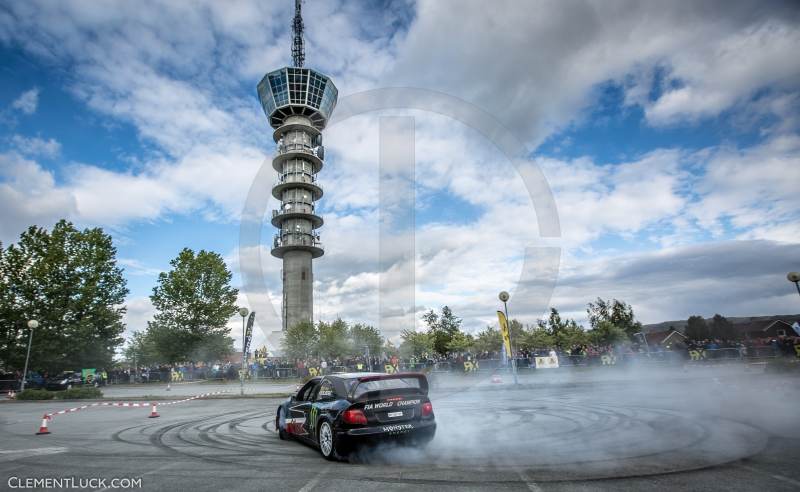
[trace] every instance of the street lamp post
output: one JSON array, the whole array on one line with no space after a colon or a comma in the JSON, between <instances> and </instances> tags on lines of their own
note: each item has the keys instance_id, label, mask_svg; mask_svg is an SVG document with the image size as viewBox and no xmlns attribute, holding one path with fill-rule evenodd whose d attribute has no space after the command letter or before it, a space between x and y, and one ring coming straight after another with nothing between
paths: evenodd
<instances>
[{"instance_id":1,"label":"street lamp post","mask_svg":"<svg viewBox=\"0 0 800 492\"><path fill-rule=\"evenodd\" d=\"M240 373L240 395L243 396L244 392L244 382L245 360L245 342L246 344L245 335L245 317L249 314L249 310L245 307L241 307L238 311L239 314L242 318L243 335L242 344L242 361Z\"/></svg>"},{"instance_id":2,"label":"street lamp post","mask_svg":"<svg viewBox=\"0 0 800 492\"><path fill-rule=\"evenodd\" d=\"M20 391L24 391L27 374L30 353L32 341L32 337L34 329L38 327L38 321L34 319L30 319L27 323L29 330L29 340L27 348L27 352L24 367L20 389Z\"/></svg>"},{"instance_id":3,"label":"street lamp post","mask_svg":"<svg viewBox=\"0 0 800 492\"><path fill-rule=\"evenodd\" d=\"M790 282L794 283L798 291L798 294L800 294L800 272L790 272L787 274L787 278Z\"/></svg>"},{"instance_id":4,"label":"street lamp post","mask_svg":"<svg viewBox=\"0 0 800 492\"><path fill-rule=\"evenodd\" d=\"M507 291L501 291L498 297L502 301L504 305L504 309L508 332L509 340L511 347L511 353L508 355L511 357L512 371L514 383L516 386L518 383L517 379L516 360L514 354L512 334L511 331L511 324L510 319L508 315L507 302L510 297Z\"/></svg>"}]
</instances>

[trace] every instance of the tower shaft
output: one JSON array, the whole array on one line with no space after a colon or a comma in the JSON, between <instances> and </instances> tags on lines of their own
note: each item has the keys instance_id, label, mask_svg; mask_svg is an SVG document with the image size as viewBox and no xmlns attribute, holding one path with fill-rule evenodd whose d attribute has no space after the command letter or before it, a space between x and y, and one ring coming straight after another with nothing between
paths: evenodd
<instances>
[{"instance_id":1,"label":"tower shaft","mask_svg":"<svg viewBox=\"0 0 800 492\"><path fill-rule=\"evenodd\" d=\"M280 230L274 237L271 254L283 260L282 279L283 284L282 325L283 331L300 322L313 321L313 279L312 260L325 254L316 230L323 225L323 219L317 214L315 202L322 197L323 191L316 177L323 167L324 153L322 133L336 105L339 92L330 78L317 71L303 67L305 57L303 41L303 23L301 15L301 0L295 0L292 53L294 67L286 67L266 74L257 86L259 100L272 128L277 151L273 160L273 167L278 174L278 179L272 189L272 194L280 203L279 208L272 212L272 225Z\"/></svg>"}]
</instances>

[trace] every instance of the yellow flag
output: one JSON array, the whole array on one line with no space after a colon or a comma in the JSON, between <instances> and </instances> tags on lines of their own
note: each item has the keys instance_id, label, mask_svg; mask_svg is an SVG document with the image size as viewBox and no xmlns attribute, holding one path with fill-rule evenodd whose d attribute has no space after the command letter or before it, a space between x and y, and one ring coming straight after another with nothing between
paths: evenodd
<instances>
[{"instance_id":1,"label":"yellow flag","mask_svg":"<svg viewBox=\"0 0 800 492\"><path fill-rule=\"evenodd\" d=\"M499 322L500 330L506 350L507 357L512 357L510 336L509 329L506 317L502 311L497 311Z\"/></svg>"}]
</instances>

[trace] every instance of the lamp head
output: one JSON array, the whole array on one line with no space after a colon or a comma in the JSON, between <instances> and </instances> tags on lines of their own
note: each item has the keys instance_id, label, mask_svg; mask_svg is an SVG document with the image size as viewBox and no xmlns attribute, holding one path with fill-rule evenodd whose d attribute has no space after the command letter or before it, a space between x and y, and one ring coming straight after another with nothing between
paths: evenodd
<instances>
[{"instance_id":1,"label":"lamp head","mask_svg":"<svg viewBox=\"0 0 800 492\"><path fill-rule=\"evenodd\" d=\"M240 316L245 317L249 314L249 310L245 307L240 307L242 308L239 308L238 312Z\"/></svg>"}]
</instances>

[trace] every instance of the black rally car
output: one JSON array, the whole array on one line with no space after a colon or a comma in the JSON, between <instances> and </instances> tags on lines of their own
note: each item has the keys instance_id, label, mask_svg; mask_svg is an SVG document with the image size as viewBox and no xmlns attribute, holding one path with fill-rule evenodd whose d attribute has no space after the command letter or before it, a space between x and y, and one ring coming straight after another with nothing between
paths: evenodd
<instances>
[{"instance_id":1,"label":"black rally car","mask_svg":"<svg viewBox=\"0 0 800 492\"><path fill-rule=\"evenodd\" d=\"M424 374L414 373L382 374L378 373L345 373L312 378L297 393L279 406L275 421L276 428L281 439L296 438L317 446L324 457L331 460L343 458L359 443L372 443L387 440L423 445L433 439L436 427L432 405L427 396L429 385Z\"/></svg>"}]
</instances>

